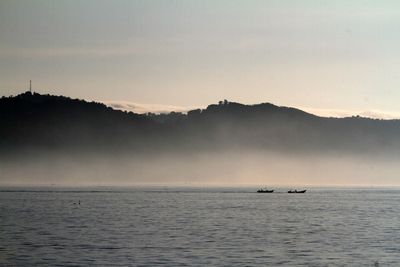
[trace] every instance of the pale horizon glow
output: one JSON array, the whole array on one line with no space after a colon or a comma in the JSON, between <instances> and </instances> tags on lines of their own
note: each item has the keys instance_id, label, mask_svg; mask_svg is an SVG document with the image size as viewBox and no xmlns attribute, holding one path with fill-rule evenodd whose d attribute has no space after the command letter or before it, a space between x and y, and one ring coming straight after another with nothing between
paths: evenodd
<instances>
[{"instance_id":1,"label":"pale horizon glow","mask_svg":"<svg viewBox=\"0 0 400 267\"><path fill-rule=\"evenodd\" d=\"M0 4L0 89L1 95L13 95L21 91L29 80L33 80L35 90L46 93L104 101L115 101L120 100L136 103L156 103L169 106L203 106L226 99L242 103L272 102L295 107L311 107L317 109L361 111L368 110L387 110L399 114L400 82L398 65L400 38L397 27L400 22L400 3L393 1L272 1L132 1L118 0L114 1L92 0L82 2L45 0L39 1L20 1L2 0Z\"/></svg>"}]
</instances>

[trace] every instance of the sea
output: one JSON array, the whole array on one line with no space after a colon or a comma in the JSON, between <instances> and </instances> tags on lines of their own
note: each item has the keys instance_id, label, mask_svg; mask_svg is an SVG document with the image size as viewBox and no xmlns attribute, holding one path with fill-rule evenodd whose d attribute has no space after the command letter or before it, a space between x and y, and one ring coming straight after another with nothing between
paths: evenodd
<instances>
[{"instance_id":1,"label":"sea","mask_svg":"<svg viewBox=\"0 0 400 267\"><path fill-rule=\"evenodd\" d=\"M309 188L305 194L288 194L285 188L278 189L272 194L255 194L256 188L124 187L86 187L82 188L60 187L0 187L0 266L400 266L400 190L387 188Z\"/></svg>"}]
</instances>

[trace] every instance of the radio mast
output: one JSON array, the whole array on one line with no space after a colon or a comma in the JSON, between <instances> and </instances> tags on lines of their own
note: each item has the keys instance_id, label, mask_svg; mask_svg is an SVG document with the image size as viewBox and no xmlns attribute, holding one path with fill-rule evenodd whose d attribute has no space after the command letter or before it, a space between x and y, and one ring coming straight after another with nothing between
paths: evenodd
<instances>
[{"instance_id":1,"label":"radio mast","mask_svg":"<svg viewBox=\"0 0 400 267\"><path fill-rule=\"evenodd\" d=\"M32 92L32 83L30 79L30 85L29 90L31 94Z\"/></svg>"}]
</instances>

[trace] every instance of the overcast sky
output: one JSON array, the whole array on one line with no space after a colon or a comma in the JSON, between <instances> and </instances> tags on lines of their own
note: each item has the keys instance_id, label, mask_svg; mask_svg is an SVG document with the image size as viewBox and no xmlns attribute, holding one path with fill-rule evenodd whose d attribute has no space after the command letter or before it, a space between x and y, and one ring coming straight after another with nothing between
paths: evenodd
<instances>
[{"instance_id":1,"label":"overcast sky","mask_svg":"<svg viewBox=\"0 0 400 267\"><path fill-rule=\"evenodd\" d=\"M108 1L0 0L0 95L13 95L25 90L32 78L35 91L103 101L121 101L179 106L202 106L224 99L246 103L272 102L281 105L303 107L348 110L382 110L400 112L400 1L248 1L208 1L204 0L194 1L124 1L118 0Z\"/></svg>"}]
</instances>

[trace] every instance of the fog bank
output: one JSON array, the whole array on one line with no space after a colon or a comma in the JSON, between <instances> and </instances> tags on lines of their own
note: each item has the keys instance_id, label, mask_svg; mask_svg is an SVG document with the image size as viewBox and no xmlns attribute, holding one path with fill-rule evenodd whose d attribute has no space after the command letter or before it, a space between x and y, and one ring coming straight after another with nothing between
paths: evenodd
<instances>
[{"instance_id":1,"label":"fog bank","mask_svg":"<svg viewBox=\"0 0 400 267\"><path fill-rule=\"evenodd\" d=\"M0 185L46 185L69 186L100 186L155 185L184 186L271 186L275 185L288 186L302 185L319 186L383 186L400 185L398 174L400 170L396 160L381 156L361 156L339 155L319 156L264 153L253 151L243 151L239 153L226 152L210 153L182 153L145 156L121 156L107 157L83 156L79 157L51 156L28 157L0 162Z\"/></svg>"}]
</instances>

